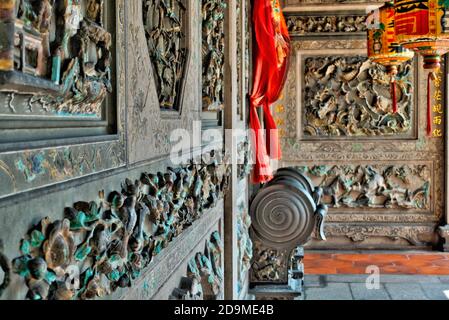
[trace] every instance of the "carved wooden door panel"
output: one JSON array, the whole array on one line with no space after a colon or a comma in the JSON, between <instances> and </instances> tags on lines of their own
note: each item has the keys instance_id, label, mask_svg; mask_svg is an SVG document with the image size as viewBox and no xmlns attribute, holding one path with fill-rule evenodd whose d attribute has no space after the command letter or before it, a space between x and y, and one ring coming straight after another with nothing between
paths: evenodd
<instances>
[{"instance_id":1,"label":"carved wooden door panel","mask_svg":"<svg viewBox=\"0 0 449 320\"><path fill-rule=\"evenodd\" d=\"M283 158L281 165L298 167L312 179L314 183L324 188L324 200L330 207L326 230L328 242L311 242L310 247L343 248L390 248L429 247L437 242L436 229L443 217L444 205L444 142L442 138L443 122L443 76L441 72L432 92L433 130L432 137L426 137L426 75L422 68L422 59L418 58L401 68L397 81L399 113L393 114L388 78L383 67L371 63L366 59L365 21L365 10L361 11L359 6L352 10L340 5L329 5L322 7L329 11L299 13L302 1L290 1L292 8L287 7L289 28L293 38L294 51L283 97L274 107L282 138Z\"/></svg>"}]
</instances>

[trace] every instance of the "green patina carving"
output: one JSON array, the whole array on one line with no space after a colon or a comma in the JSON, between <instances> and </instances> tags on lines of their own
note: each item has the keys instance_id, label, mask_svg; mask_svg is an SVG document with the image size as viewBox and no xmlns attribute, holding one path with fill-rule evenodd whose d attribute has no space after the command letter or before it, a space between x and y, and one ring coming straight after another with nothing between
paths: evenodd
<instances>
[{"instance_id":1,"label":"green patina carving","mask_svg":"<svg viewBox=\"0 0 449 320\"><path fill-rule=\"evenodd\" d=\"M249 230L251 225L251 218L243 204L239 209L241 212L237 216L237 226L238 260L239 279L238 288L239 294L243 290L243 286L246 281L247 276L251 266L251 260L253 256L253 243L251 239L249 234Z\"/></svg>"},{"instance_id":2,"label":"green patina carving","mask_svg":"<svg viewBox=\"0 0 449 320\"><path fill-rule=\"evenodd\" d=\"M10 282L10 277L11 267L8 258L3 253L3 243L1 239L0 242L0 268L4 273L3 280L1 284L0 282L0 298L8 286Z\"/></svg>"},{"instance_id":3,"label":"green patina carving","mask_svg":"<svg viewBox=\"0 0 449 320\"><path fill-rule=\"evenodd\" d=\"M166 173L143 173L140 179L133 182L128 179L122 184L121 191L113 191L106 198L104 191L99 192L99 202L77 202L71 207L64 210L65 219L55 221L45 218L37 225L31 229L20 245L22 255L13 261L13 271L24 278L28 287L27 298L35 300L48 299L64 300L77 299L92 299L110 294L119 288L130 287L151 262L154 256L160 254L171 241L178 236L196 220L204 214L204 210L214 207L228 187L230 168L226 163L219 163L213 151L211 161L175 169L169 168ZM201 278L206 276L214 293L223 276L221 268L221 243L219 235L214 234L206 246L206 253L196 256Z\"/></svg>"},{"instance_id":4,"label":"green patina carving","mask_svg":"<svg viewBox=\"0 0 449 320\"><path fill-rule=\"evenodd\" d=\"M202 36L203 68L202 74L203 78L202 90L203 100L203 110L208 111L216 111L223 109L224 97L224 61L225 57L224 24L225 10L227 6L226 2L222 0L202 0Z\"/></svg>"},{"instance_id":5,"label":"green patina carving","mask_svg":"<svg viewBox=\"0 0 449 320\"><path fill-rule=\"evenodd\" d=\"M359 208L363 207L378 208L393 208L423 210L429 210L431 203L430 198L431 176L431 169L426 165L404 165L400 166L390 165L319 165L310 167L303 166L297 168L310 177L315 184L323 188L323 202L335 208L343 207L350 208Z\"/></svg>"},{"instance_id":6,"label":"green patina carving","mask_svg":"<svg viewBox=\"0 0 449 320\"><path fill-rule=\"evenodd\" d=\"M217 300L223 297L223 281L224 277L222 267L222 263L223 247L220 233L216 230L206 242L205 248L204 252L199 252L193 257L189 261L187 269L187 276L182 278L179 287L174 289L170 297L168 298L175 300Z\"/></svg>"},{"instance_id":7,"label":"green patina carving","mask_svg":"<svg viewBox=\"0 0 449 320\"><path fill-rule=\"evenodd\" d=\"M187 8L185 0L165 1L147 0L143 2L143 18L148 47L150 55L154 68L155 80L161 108L173 110L179 109L183 78L186 66L187 60L186 21L186 14Z\"/></svg>"}]
</instances>

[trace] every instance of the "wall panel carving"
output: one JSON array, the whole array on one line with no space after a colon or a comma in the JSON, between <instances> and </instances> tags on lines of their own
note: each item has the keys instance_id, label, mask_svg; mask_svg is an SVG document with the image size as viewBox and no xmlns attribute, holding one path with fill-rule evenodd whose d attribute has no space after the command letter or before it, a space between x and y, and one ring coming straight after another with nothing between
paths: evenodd
<instances>
[{"instance_id":1,"label":"wall panel carving","mask_svg":"<svg viewBox=\"0 0 449 320\"><path fill-rule=\"evenodd\" d=\"M6 25L2 24L2 34L11 38L13 45L8 49L12 52L9 56L12 61L13 68L0 67L0 90L10 94L7 111L12 115L16 115L20 107L16 110L14 101L14 93L21 92L28 93L28 113L34 111L32 105L37 102L41 105L45 115L52 116L69 116L102 118L103 102L108 93L113 91L111 68L112 60L111 48L112 42L112 37L103 24L103 1L46 1L16 1L14 25L12 29L14 33L10 34L4 29Z\"/></svg>"},{"instance_id":2,"label":"wall panel carving","mask_svg":"<svg viewBox=\"0 0 449 320\"><path fill-rule=\"evenodd\" d=\"M251 267L251 262L253 255L253 244L249 233L249 229L251 225L251 219L245 207L239 213L237 219L237 230L238 256L238 274L239 282L241 286L245 284L247 275ZM240 290L244 290L241 287Z\"/></svg>"},{"instance_id":3,"label":"wall panel carving","mask_svg":"<svg viewBox=\"0 0 449 320\"><path fill-rule=\"evenodd\" d=\"M263 247L263 245L257 241L255 241L253 254L254 256L251 268L250 279L251 283L281 282L288 283L288 261L290 257L290 252L287 250L281 250Z\"/></svg>"},{"instance_id":4,"label":"wall panel carving","mask_svg":"<svg viewBox=\"0 0 449 320\"><path fill-rule=\"evenodd\" d=\"M314 184L323 188L324 196L322 202L334 208L371 208L394 209L410 209L427 211L431 210L431 205L432 167L426 164L421 165L321 165L310 167L300 167L299 169L313 180Z\"/></svg>"},{"instance_id":5,"label":"wall panel carving","mask_svg":"<svg viewBox=\"0 0 449 320\"><path fill-rule=\"evenodd\" d=\"M145 32L148 48L153 66L154 75L161 108L170 109L178 109L180 101L187 61L186 21L187 17L187 5L185 0L168 1L162 1L153 0L149 1L143 1L143 16Z\"/></svg>"},{"instance_id":6,"label":"wall panel carving","mask_svg":"<svg viewBox=\"0 0 449 320\"><path fill-rule=\"evenodd\" d=\"M366 132L360 133L364 119L358 119L355 126L351 127L353 134L332 135L329 131L313 136L304 134L306 128L304 114L310 105L305 100L308 80L311 92L326 92L326 84L333 85L334 77L341 78L345 73L331 63L320 64L315 61L336 61L340 59L354 59L353 68L358 72L357 58L364 65L362 57L366 49L366 41L359 39L357 35L341 35L330 39L326 37L313 39L304 37L301 41L292 41L297 55L291 59L283 97L273 107L282 138L283 158L279 167L294 166L304 168L317 185L322 183L326 190L325 200L331 207L327 220L326 234L329 241L322 243L312 240L309 246L313 248L399 248L426 247L436 244L435 230L444 215L444 140L426 137L426 116L424 108L415 109L426 104L426 74L412 67L402 80L410 103L409 112L404 100L402 110L398 116L405 120L402 127L395 126L397 120L383 126L381 122L365 123ZM370 82L363 88L363 81L356 81L356 92L360 89L362 93L374 90L382 92L388 105L387 110L391 109L388 86L379 89ZM379 104L372 112L362 100L362 106L371 111L366 118L388 116L389 112L382 112ZM382 70L373 70L373 75L383 83ZM336 98L345 93L340 90L334 90ZM311 119L319 119L318 112L321 108L316 108L316 114ZM332 110L322 119L331 119ZM324 79L322 86L314 79ZM339 101L338 106L352 104ZM393 127L397 132L389 131L388 127ZM306 73L308 58L311 63ZM348 64L348 77L352 70ZM329 16L324 10L322 16ZM411 65L420 62L420 58ZM406 99L403 94L399 99ZM371 78L373 83L378 80Z\"/></svg>"},{"instance_id":7,"label":"wall panel carving","mask_svg":"<svg viewBox=\"0 0 449 320\"><path fill-rule=\"evenodd\" d=\"M352 242L357 244L364 245L364 243L374 239L374 246L372 241L370 247L375 248L375 244L380 242L379 239L384 239L388 241L387 243L394 244L395 242L402 246L409 245L424 247L431 245L435 240L435 227L431 225L408 226L406 225L365 225L346 223L330 223L326 225L326 234L333 238L340 237L349 239ZM385 245L385 243L381 243L380 246Z\"/></svg>"},{"instance_id":8,"label":"wall panel carving","mask_svg":"<svg viewBox=\"0 0 449 320\"><path fill-rule=\"evenodd\" d=\"M0 238L0 268L3 273L3 278L0 284L0 299L3 294L3 293L9 285L10 281L10 276L11 270L10 263L7 257L3 253L4 248L3 247L3 242Z\"/></svg>"},{"instance_id":9,"label":"wall panel carving","mask_svg":"<svg viewBox=\"0 0 449 320\"><path fill-rule=\"evenodd\" d=\"M115 1L117 58L115 63L117 86L112 90L116 91L117 119L117 134L111 135L109 140L105 142L86 143L52 147L8 152L0 154L0 176L5 183L0 186L0 199L15 193L23 192L119 167L126 162L125 137L125 116L126 112L125 99L125 62L126 58L124 41L126 30L124 0ZM103 61L97 60L96 64L85 62L96 59L89 50L89 55L81 50L80 56L74 55L65 56L67 63L75 69L68 69L76 72L70 76L74 81L68 88L67 94L63 103L59 102L53 107L41 98L41 94L32 92L28 95L9 93L0 94L5 107L0 108L0 113L11 113L13 108L17 114L22 113L33 116L52 115L66 119L75 115L79 116L81 104L86 106L91 113L90 117L95 118L97 112L103 113L102 109L97 108L104 97L102 93L104 86L110 86L102 80L98 79L100 63L109 68L110 61ZM88 30L94 22L87 22L89 18L85 18L84 31L80 29L73 30L74 34L67 33L66 37L72 39L71 43L75 44L75 39L86 41L90 48L96 48L95 44L101 47L103 41L110 45L111 39L100 29L93 33ZM103 57L109 59L109 52L104 47L90 51L99 53L103 52ZM102 94L101 98L90 100L96 95L92 93ZM75 89L80 91L73 95ZM103 75L108 77L109 71ZM76 99L77 107L73 100ZM80 26L84 25L79 21ZM90 96L86 98L85 94Z\"/></svg>"},{"instance_id":10,"label":"wall panel carving","mask_svg":"<svg viewBox=\"0 0 449 320\"><path fill-rule=\"evenodd\" d=\"M224 38L224 24L225 10L228 4L223 0L202 0L202 36L203 80L202 84L203 92L203 110L213 111L222 109L224 101L224 55L225 51Z\"/></svg>"},{"instance_id":11,"label":"wall panel carving","mask_svg":"<svg viewBox=\"0 0 449 320\"><path fill-rule=\"evenodd\" d=\"M344 15L330 15L326 16L316 15L309 15L305 16L295 15L286 15L286 22L291 36L310 35L341 33L362 33L366 32L366 14L346 14Z\"/></svg>"},{"instance_id":12,"label":"wall panel carving","mask_svg":"<svg viewBox=\"0 0 449 320\"><path fill-rule=\"evenodd\" d=\"M204 211L215 206L227 188L229 181L229 165L212 162L175 169L170 169L165 173L143 173L140 179L134 182L127 179L122 185L121 191L115 191L106 196L103 190L99 194L99 201L87 202L77 202L73 206L64 210L64 219L55 221L45 218L30 230L26 237L21 241L20 249L23 255L13 260L13 271L25 278L28 289L27 299L92 299L108 295L120 288L127 288L134 284L151 261L162 252L164 248L203 215ZM214 237L209 246L209 259L215 268L214 272L219 273L218 263L220 250L218 240Z\"/></svg>"},{"instance_id":13,"label":"wall panel carving","mask_svg":"<svg viewBox=\"0 0 449 320\"><path fill-rule=\"evenodd\" d=\"M366 57L358 56L335 56L331 57L315 56L304 58L304 134L308 136L369 136L407 134L412 127L414 105L413 86L414 88L412 65L408 64L399 70L397 86L399 113L393 115L390 86L390 78L382 66L370 62Z\"/></svg>"},{"instance_id":14,"label":"wall panel carving","mask_svg":"<svg viewBox=\"0 0 449 320\"><path fill-rule=\"evenodd\" d=\"M200 119L201 99L200 93L201 73L201 66L198 62L201 58L201 40L200 36L201 20L201 7L199 2L190 0L180 2L185 4L185 27L183 31L185 35L185 47L189 50L187 59L185 63L185 72L182 76L183 82L182 98L175 110L169 110L161 107L158 90L157 78L158 69L152 66L155 62L148 47L147 30L143 19L145 10L151 11L146 7L143 0L138 1L128 1L126 5L127 13L130 18L126 46L128 54L127 67L125 82L128 83L127 92L129 110L127 116L127 122L128 154L130 163L137 163L154 159L169 154L172 150L171 133L176 129L188 131L192 137L198 133L193 130L195 121ZM162 37L160 45L169 58L175 54L170 46L171 42ZM173 5L179 6L179 1L173 1ZM175 29L173 35L181 36ZM171 75L171 70L161 76ZM163 0L155 3L163 5ZM160 66L165 66L163 62L159 62ZM159 32L155 29L155 35ZM174 65L170 62L170 67ZM171 77L163 79L165 81Z\"/></svg>"},{"instance_id":15,"label":"wall panel carving","mask_svg":"<svg viewBox=\"0 0 449 320\"><path fill-rule=\"evenodd\" d=\"M285 8L291 7L295 7L304 5L319 4L331 4L335 6L336 2L335 0L284 0L283 3ZM382 3L385 1L381 0L337 0L338 4L360 4L375 3L377 2Z\"/></svg>"},{"instance_id":16,"label":"wall panel carving","mask_svg":"<svg viewBox=\"0 0 449 320\"><path fill-rule=\"evenodd\" d=\"M187 275L181 279L179 287L172 292L171 299L182 300L218 300L223 299L223 281L224 277L222 265L223 265L223 247L220 233L216 231L206 240L204 252L199 252L193 257L190 260L187 267Z\"/></svg>"}]
</instances>

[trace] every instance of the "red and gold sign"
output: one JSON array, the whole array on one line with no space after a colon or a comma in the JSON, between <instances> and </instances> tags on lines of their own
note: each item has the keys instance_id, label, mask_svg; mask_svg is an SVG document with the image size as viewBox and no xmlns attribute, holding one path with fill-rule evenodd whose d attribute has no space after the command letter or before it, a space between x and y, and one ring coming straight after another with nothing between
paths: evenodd
<instances>
[{"instance_id":1,"label":"red and gold sign","mask_svg":"<svg viewBox=\"0 0 449 320\"><path fill-rule=\"evenodd\" d=\"M378 63L386 67L388 73L391 77L391 81L393 106L393 111L397 113L396 92L395 78L397 74L399 65L413 58L414 52L406 49L400 45L396 40L395 29L395 11L393 2L388 2L378 9L378 17L375 17L375 13L374 11L369 14L367 21L372 21L368 25L368 56L371 61Z\"/></svg>"},{"instance_id":2,"label":"red and gold sign","mask_svg":"<svg viewBox=\"0 0 449 320\"><path fill-rule=\"evenodd\" d=\"M441 56L449 51L449 1L445 0L419 0L415 1L405 0L394 0L395 12L395 25L397 41L405 48L416 51L424 56L424 69L438 69L440 66Z\"/></svg>"},{"instance_id":3,"label":"red and gold sign","mask_svg":"<svg viewBox=\"0 0 449 320\"><path fill-rule=\"evenodd\" d=\"M441 56L449 52L449 0L418 0L414 1L406 0L394 0L395 14L395 26L396 38L399 44L422 55L424 59L424 68L429 70L427 85L428 96L427 101L427 133L430 137L432 133L431 83L435 79L441 63Z\"/></svg>"}]
</instances>

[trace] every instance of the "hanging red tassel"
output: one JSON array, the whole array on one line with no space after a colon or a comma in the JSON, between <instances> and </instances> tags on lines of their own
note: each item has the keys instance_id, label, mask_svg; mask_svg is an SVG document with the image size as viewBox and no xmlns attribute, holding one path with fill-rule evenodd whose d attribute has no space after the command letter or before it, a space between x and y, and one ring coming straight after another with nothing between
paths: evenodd
<instances>
[{"instance_id":1,"label":"hanging red tassel","mask_svg":"<svg viewBox=\"0 0 449 320\"><path fill-rule=\"evenodd\" d=\"M266 142L266 149L268 154L271 159L277 159L275 160L281 159L281 150L279 141L278 130L275 122L271 113L270 107L268 103L264 103L263 107L264 113L265 132L266 132L265 136Z\"/></svg>"},{"instance_id":2,"label":"hanging red tassel","mask_svg":"<svg viewBox=\"0 0 449 320\"><path fill-rule=\"evenodd\" d=\"M432 122L431 101L431 83L433 76L433 72L429 72L428 74L427 85L427 136L429 136L430 137L432 133Z\"/></svg>"},{"instance_id":3,"label":"hanging red tassel","mask_svg":"<svg viewBox=\"0 0 449 320\"><path fill-rule=\"evenodd\" d=\"M391 91L392 97L393 109L393 113L397 113L398 111L397 101L396 92L396 84L394 78L391 83Z\"/></svg>"}]
</instances>

